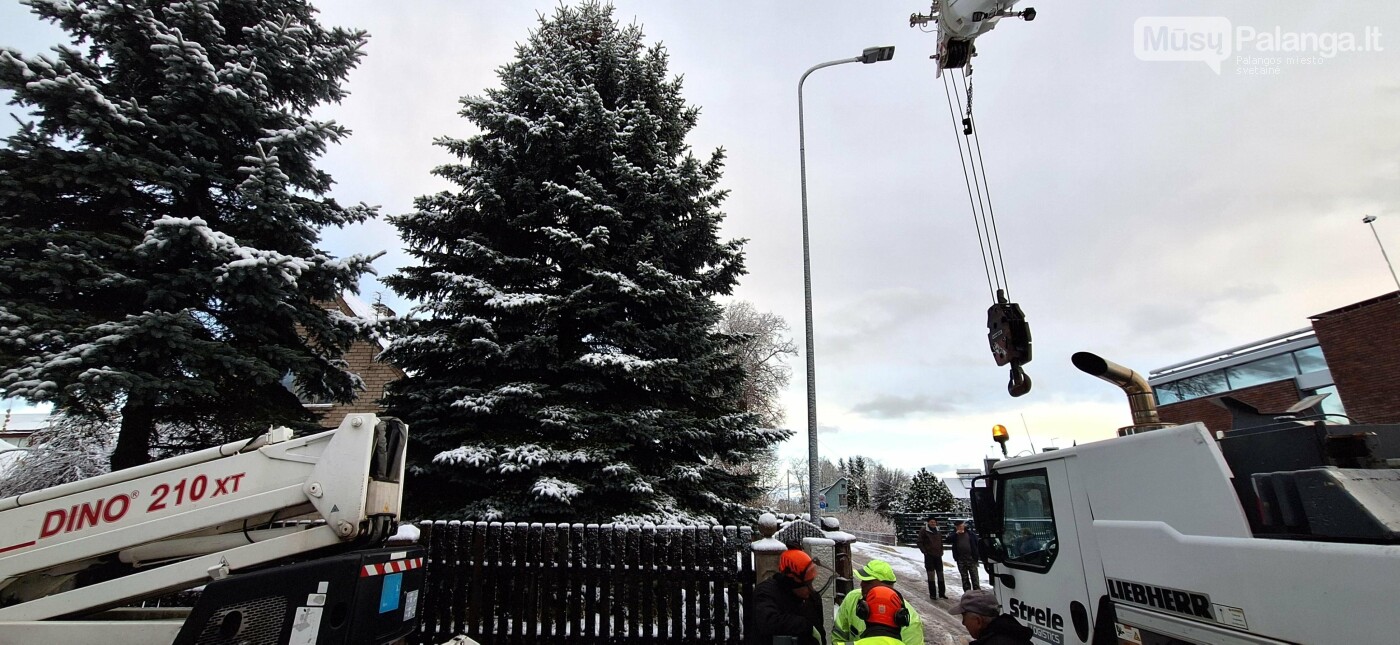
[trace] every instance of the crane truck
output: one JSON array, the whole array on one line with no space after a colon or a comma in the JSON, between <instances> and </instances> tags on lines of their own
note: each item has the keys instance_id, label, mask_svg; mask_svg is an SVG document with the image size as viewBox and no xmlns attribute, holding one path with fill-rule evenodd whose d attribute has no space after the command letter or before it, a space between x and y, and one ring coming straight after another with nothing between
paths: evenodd
<instances>
[{"instance_id":1,"label":"crane truck","mask_svg":"<svg viewBox=\"0 0 1400 645\"><path fill-rule=\"evenodd\" d=\"M1120 386L1128 395L1135 422L1110 439L999 461L974 482L971 497L982 559L1002 608L1032 629L1036 643L1109 645L1400 643L1400 614L1395 597L1400 588L1400 425L1332 425L1317 421L1277 420L1213 434L1201 423L1174 425L1159 421L1151 387L1138 373L1083 351L1072 358L1079 369Z\"/></svg>"},{"instance_id":2,"label":"crane truck","mask_svg":"<svg viewBox=\"0 0 1400 645\"><path fill-rule=\"evenodd\" d=\"M275 428L258 437L0 500L0 645L51 643L119 645L272 643L307 645L388 643L412 633L424 584L424 551L420 546L383 546L398 528L408 427L399 420L352 413L336 429L297 438L287 428ZM192 607L139 607L139 601L202 586Z\"/></svg>"}]
</instances>

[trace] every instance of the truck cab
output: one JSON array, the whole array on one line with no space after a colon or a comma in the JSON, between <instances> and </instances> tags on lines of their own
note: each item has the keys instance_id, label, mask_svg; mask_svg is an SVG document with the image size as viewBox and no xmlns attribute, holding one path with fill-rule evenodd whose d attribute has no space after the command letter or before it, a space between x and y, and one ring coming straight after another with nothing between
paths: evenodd
<instances>
[{"instance_id":1,"label":"truck cab","mask_svg":"<svg viewBox=\"0 0 1400 645\"><path fill-rule=\"evenodd\" d=\"M1334 466L1268 473L1238 473L1262 492L1250 515L1242 505L1233 470L1221 450L1221 441L1197 423L1159 429L995 463L988 475L975 481L971 500L982 538L981 553L1003 610L1031 628L1038 643L1177 644L1395 642L1400 623L1391 593L1400 577L1400 520L1395 511L1400 492L1394 470L1348 469ZM1310 532L1280 531L1277 519L1291 512ZM1280 477L1294 483L1277 494L1267 492Z\"/></svg>"}]
</instances>

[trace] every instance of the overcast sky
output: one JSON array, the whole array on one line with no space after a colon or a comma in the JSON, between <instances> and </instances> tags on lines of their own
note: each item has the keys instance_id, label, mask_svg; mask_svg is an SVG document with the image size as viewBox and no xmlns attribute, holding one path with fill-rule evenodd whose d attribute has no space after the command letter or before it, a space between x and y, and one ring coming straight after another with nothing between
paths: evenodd
<instances>
[{"instance_id":1,"label":"overcast sky","mask_svg":"<svg viewBox=\"0 0 1400 645\"><path fill-rule=\"evenodd\" d=\"M908 14L929 10L926 1L615 1L617 18L642 24L649 42L664 41L689 102L703 109L690 143L699 155L726 148L726 237L745 237L748 269L735 296L785 317L802 346L803 310L796 82L814 64L858 55L868 45L896 45L892 62L824 68L807 79L805 99L821 452L833 458L862 454L902 468L973 466L992 451L990 425L1010 426L1012 453L1028 449L1027 428L1037 447L1106 438L1131 421L1122 391L1073 369L1069 355L1088 349L1141 372L1308 325L1307 316L1394 290L1395 284L1362 215L1374 213L1381 241L1400 259L1400 13L1384 2L1107 2L1046 4L1033 23L1006 20L978 42L973 78L976 114L1013 298L1022 304L1034 334L1033 392L1012 400L985 344L988 294L942 84L934 76L935 36L908 27ZM412 197L450 187L428 171L453 159L430 143L435 136L470 137L472 125L456 115L458 98L500 85L495 73L554 2L334 0L321 3L324 23L368 29L367 59L350 75L348 100L323 112L355 133L323 158L341 202L378 204L386 215L410 210ZM1154 16L1223 16L1235 31L1378 33L1381 51L1339 53L1318 63L1249 64L1234 56L1313 56L1314 52L1260 53L1258 39L1244 43L1214 71L1203 62L1143 61L1135 53L1135 21ZM325 234L324 247L336 255L388 250L376 267L385 276L406 262L394 229L383 221ZM0 43L34 53L61 37L12 3L0 7ZM806 454L805 359L799 355L784 403L797 436L782 449L784 458ZM404 312L407 305L370 277L361 288Z\"/></svg>"}]
</instances>

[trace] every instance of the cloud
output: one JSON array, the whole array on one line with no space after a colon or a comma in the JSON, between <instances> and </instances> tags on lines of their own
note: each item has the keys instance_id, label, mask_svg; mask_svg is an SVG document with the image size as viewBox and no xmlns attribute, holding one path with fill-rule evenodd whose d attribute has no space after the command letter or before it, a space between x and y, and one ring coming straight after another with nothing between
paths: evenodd
<instances>
[{"instance_id":1,"label":"cloud","mask_svg":"<svg viewBox=\"0 0 1400 645\"><path fill-rule=\"evenodd\" d=\"M878 419L899 419L922 414L950 413L956 411L957 407L943 398L926 395L917 395L908 397L893 395L879 395L872 399L852 406L852 411L867 417Z\"/></svg>"},{"instance_id":2,"label":"cloud","mask_svg":"<svg viewBox=\"0 0 1400 645\"><path fill-rule=\"evenodd\" d=\"M865 351L875 345L901 338L902 333L929 327L929 321L948 305L948 298L930 291L908 287L891 287L863 292L854 298L847 300L833 311L825 313L815 326L821 352L844 355Z\"/></svg>"},{"instance_id":3,"label":"cloud","mask_svg":"<svg viewBox=\"0 0 1400 645\"><path fill-rule=\"evenodd\" d=\"M926 470L931 473L940 476L951 476L960 468L980 468L982 464L960 464L962 465L952 464L941 463L922 466L913 470L914 474L920 469Z\"/></svg>"}]
</instances>

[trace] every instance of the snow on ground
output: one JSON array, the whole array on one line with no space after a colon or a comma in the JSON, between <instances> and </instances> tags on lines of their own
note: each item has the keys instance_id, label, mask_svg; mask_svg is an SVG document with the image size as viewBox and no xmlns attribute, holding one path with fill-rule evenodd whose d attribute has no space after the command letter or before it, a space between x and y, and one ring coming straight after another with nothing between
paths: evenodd
<instances>
[{"instance_id":1,"label":"snow on ground","mask_svg":"<svg viewBox=\"0 0 1400 645\"><path fill-rule=\"evenodd\" d=\"M862 563L872 559L882 559L889 563L895 572L897 579L904 580L906 576L911 580L918 579L922 588L926 588L925 579L924 558L922 552L913 547L884 545L858 541L852 544L853 559ZM951 555L949 548L945 546L943 560L946 585L950 598L955 599L963 593L961 581L956 564ZM982 589L990 589L985 580L985 571L978 570Z\"/></svg>"},{"instance_id":2,"label":"snow on ground","mask_svg":"<svg viewBox=\"0 0 1400 645\"><path fill-rule=\"evenodd\" d=\"M852 544L852 564L854 569L858 569L871 559L880 559L889 563L897 578L896 587L904 598L917 609L924 625L925 641L928 645L965 645L970 639L959 618L948 613L963 593L963 589L957 567L946 547L943 560L944 576L948 599L929 599L923 554L916 547L892 546L857 541ZM979 575L985 579L985 572L979 570ZM982 588L990 589L982 579Z\"/></svg>"}]
</instances>

